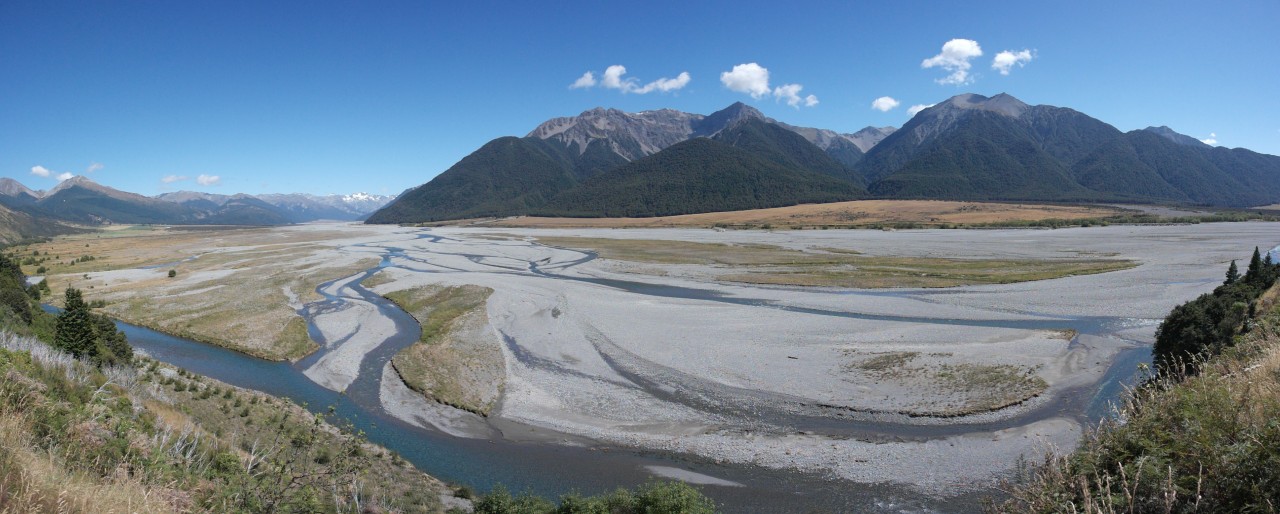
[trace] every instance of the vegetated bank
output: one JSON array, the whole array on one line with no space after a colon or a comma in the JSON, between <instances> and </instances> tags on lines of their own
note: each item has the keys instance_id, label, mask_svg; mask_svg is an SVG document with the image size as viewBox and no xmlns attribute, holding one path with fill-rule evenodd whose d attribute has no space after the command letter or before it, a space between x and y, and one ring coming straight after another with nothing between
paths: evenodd
<instances>
[{"instance_id":1,"label":"vegetated bank","mask_svg":"<svg viewBox=\"0 0 1280 514\"><path fill-rule=\"evenodd\" d=\"M1101 204L968 202L943 200L913 200L880 199L840 202L803 204L771 208L723 211L667 216L633 217L551 217L527 216L476 218L407 224L418 226L472 226L526 228L670 228L681 227L737 230L772 229L805 230L858 229L886 230L935 229L1057 228L1121 225L1182 225L1206 223L1255 221L1280 221L1275 212L1255 209L1215 209L1203 212L1189 212L1175 216L1152 213Z\"/></svg>"},{"instance_id":2,"label":"vegetated bank","mask_svg":"<svg viewBox=\"0 0 1280 514\"><path fill-rule=\"evenodd\" d=\"M1154 353L1156 368L1151 380L1135 390L1115 418L1088 434L1077 451L1063 457L1050 456L1037 467L1025 469L1010 488L1010 499L991 508L999 512L1275 512L1280 509L1280 301L1280 287L1275 286L1280 267L1256 251L1243 276L1233 260L1221 287L1174 309L1158 329Z\"/></svg>"}]
</instances>

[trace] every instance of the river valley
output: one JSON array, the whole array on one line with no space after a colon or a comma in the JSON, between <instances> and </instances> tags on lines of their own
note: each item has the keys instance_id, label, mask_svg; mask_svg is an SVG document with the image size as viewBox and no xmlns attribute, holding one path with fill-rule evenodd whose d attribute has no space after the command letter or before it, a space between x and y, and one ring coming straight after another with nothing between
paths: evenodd
<instances>
[{"instance_id":1,"label":"river valley","mask_svg":"<svg viewBox=\"0 0 1280 514\"><path fill-rule=\"evenodd\" d=\"M423 229L322 224L273 229L280 232L326 231L321 258L379 264L319 284L320 300L292 302L320 349L295 362L275 362L125 324L132 344L156 358L223 381L295 400L320 413L334 405L335 413L434 476L484 489L496 484L551 495L573 489L595 492L660 476L698 482L729 511L862 510L970 510L1021 457L1070 448L1085 428L1102 416L1144 359L1158 320L1172 307L1214 287L1230 259L1246 259L1252 246L1274 246L1275 224L1244 223L1183 226L971 231L717 231L693 229L557 230L451 228ZM599 258L594 251L539 243L550 237L586 237L780 247L818 253L839 249L871 256L1048 259L1110 258L1138 261L1132 269L1019 283L927 289L805 288L707 280L721 265L621 261ZM474 334L501 351L502 397L487 418L424 399L407 388L387 362L418 339L418 321L384 297L399 291L438 286L479 285L493 290L485 303L486 322ZM140 267L84 274L94 297L117 302L143 292L181 294L173 285L139 287L151 271ZM255 270L251 266L199 280L206 254L245 251L253 245L225 243L194 249L179 266L188 291L201 291ZM1030 388L1017 397L998 396L1011 386Z\"/></svg>"}]
</instances>

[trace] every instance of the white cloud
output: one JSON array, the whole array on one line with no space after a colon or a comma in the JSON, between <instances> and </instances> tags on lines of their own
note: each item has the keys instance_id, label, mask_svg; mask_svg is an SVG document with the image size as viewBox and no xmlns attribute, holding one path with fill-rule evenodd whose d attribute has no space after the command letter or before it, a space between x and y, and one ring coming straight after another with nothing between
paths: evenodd
<instances>
[{"instance_id":1,"label":"white cloud","mask_svg":"<svg viewBox=\"0 0 1280 514\"><path fill-rule=\"evenodd\" d=\"M940 67L950 72L948 76L936 81L941 84L963 85L971 83L974 79L968 74L971 67L970 60L984 54L976 41L967 39L952 39L944 44L939 54L930 58L923 60L921 64L922 68Z\"/></svg>"},{"instance_id":2,"label":"white cloud","mask_svg":"<svg viewBox=\"0 0 1280 514\"><path fill-rule=\"evenodd\" d=\"M601 85L606 88L626 90L629 87L634 87L634 82L630 80L623 81L622 75L626 73L626 68L621 65L613 65L608 67L604 73L601 81Z\"/></svg>"},{"instance_id":3,"label":"white cloud","mask_svg":"<svg viewBox=\"0 0 1280 514\"><path fill-rule=\"evenodd\" d=\"M168 175L160 179L163 184L170 184L176 182L189 180L189 177L185 176L173 175Z\"/></svg>"},{"instance_id":4,"label":"white cloud","mask_svg":"<svg viewBox=\"0 0 1280 514\"><path fill-rule=\"evenodd\" d=\"M220 176L214 175L208 175L202 174L196 177L196 182L201 185L206 186L214 186L219 185L221 180Z\"/></svg>"},{"instance_id":5,"label":"white cloud","mask_svg":"<svg viewBox=\"0 0 1280 514\"><path fill-rule=\"evenodd\" d=\"M55 178L60 182L73 178L75 175L69 172L65 172L61 174L60 174Z\"/></svg>"},{"instance_id":6,"label":"white cloud","mask_svg":"<svg viewBox=\"0 0 1280 514\"><path fill-rule=\"evenodd\" d=\"M755 62L735 65L732 70L721 74L720 79L724 86L732 91L748 94L754 98L758 99L770 93L769 80L769 71Z\"/></svg>"},{"instance_id":7,"label":"white cloud","mask_svg":"<svg viewBox=\"0 0 1280 514\"><path fill-rule=\"evenodd\" d=\"M1217 145L1216 133L1211 133L1209 137L1201 140L1204 144L1211 145Z\"/></svg>"},{"instance_id":8,"label":"white cloud","mask_svg":"<svg viewBox=\"0 0 1280 514\"><path fill-rule=\"evenodd\" d=\"M96 162L92 162L86 169L86 173L92 173L103 169L103 164Z\"/></svg>"},{"instance_id":9,"label":"white cloud","mask_svg":"<svg viewBox=\"0 0 1280 514\"><path fill-rule=\"evenodd\" d=\"M610 89L616 89L624 93L645 94L656 91L665 93L681 89L691 81L691 75L687 72L682 72L675 78L661 78L642 86L638 85L638 81L634 78L624 77L627 69L621 65L612 65L607 68L598 81L593 72L587 71L571 85L570 89L583 89L598 86Z\"/></svg>"},{"instance_id":10,"label":"white cloud","mask_svg":"<svg viewBox=\"0 0 1280 514\"><path fill-rule=\"evenodd\" d=\"M916 104L908 108L907 111L911 116L914 116L920 112L937 104Z\"/></svg>"},{"instance_id":11,"label":"white cloud","mask_svg":"<svg viewBox=\"0 0 1280 514\"><path fill-rule=\"evenodd\" d=\"M1018 52L1014 52L1007 50L1000 52L994 57L991 68L998 71L1002 75L1008 75L1014 66L1022 67L1033 59L1033 54L1029 49L1025 49Z\"/></svg>"},{"instance_id":12,"label":"white cloud","mask_svg":"<svg viewBox=\"0 0 1280 514\"><path fill-rule=\"evenodd\" d=\"M785 84L774 89L773 94L777 100L785 100L788 105L797 109L802 105L807 107L811 107L818 104L818 100L816 96L811 94L806 97L802 97L799 93L804 87L799 84Z\"/></svg>"},{"instance_id":13,"label":"white cloud","mask_svg":"<svg viewBox=\"0 0 1280 514\"><path fill-rule=\"evenodd\" d=\"M570 86L570 89L590 88L596 85L597 81L594 76L593 72L587 71Z\"/></svg>"},{"instance_id":14,"label":"white cloud","mask_svg":"<svg viewBox=\"0 0 1280 514\"><path fill-rule=\"evenodd\" d=\"M682 72L675 78L661 78L650 83L640 88L629 91L638 94L646 94L656 90L664 93L681 89L687 85L691 79L689 72Z\"/></svg>"},{"instance_id":15,"label":"white cloud","mask_svg":"<svg viewBox=\"0 0 1280 514\"><path fill-rule=\"evenodd\" d=\"M899 106L901 102L889 96L883 96L874 100L871 105L871 108L883 112L887 112Z\"/></svg>"},{"instance_id":16,"label":"white cloud","mask_svg":"<svg viewBox=\"0 0 1280 514\"><path fill-rule=\"evenodd\" d=\"M43 166L38 165L32 167L30 173L37 176L42 177L49 177L52 172Z\"/></svg>"},{"instance_id":17,"label":"white cloud","mask_svg":"<svg viewBox=\"0 0 1280 514\"><path fill-rule=\"evenodd\" d=\"M804 85L798 84L784 84L772 89L769 85L769 71L756 63L746 63L733 66L732 70L721 74L721 83L731 91L748 94L753 98L759 99L771 93L776 100L784 101L790 106L798 109L800 106L811 107L815 106L820 102L815 95L800 96Z\"/></svg>"}]
</instances>

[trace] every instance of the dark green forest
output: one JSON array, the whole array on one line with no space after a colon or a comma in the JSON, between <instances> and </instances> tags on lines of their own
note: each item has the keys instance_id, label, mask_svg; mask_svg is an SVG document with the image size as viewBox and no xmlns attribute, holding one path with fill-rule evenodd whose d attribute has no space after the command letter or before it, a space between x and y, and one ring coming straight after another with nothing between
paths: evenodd
<instances>
[{"instance_id":1,"label":"dark green forest","mask_svg":"<svg viewBox=\"0 0 1280 514\"><path fill-rule=\"evenodd\" d=\"M923 111L864 154L848 140L838 139L824 150L797 133L760 116L731 118L744 110L739 105L703 119L702 124L718 116L725 125L717 132L696 132L737 151L698 142L699 136L630 163L619 154L640 155L640 145L629 133L591 140L584 149L538 138L500 138L490 142L426 184L406 194L368 219L372 223L407 223L534 214L587 217L672 215L834 201L858 198L1155 203L1240 208L1280 203L1280 157L1207 145L1160 127L1124 133L1105 123L1071 109L1047 106L1026 106L1015 115L992 109L935 107ZM821 182L814 175L838 181Z\"/></svg>"}]
</instances>

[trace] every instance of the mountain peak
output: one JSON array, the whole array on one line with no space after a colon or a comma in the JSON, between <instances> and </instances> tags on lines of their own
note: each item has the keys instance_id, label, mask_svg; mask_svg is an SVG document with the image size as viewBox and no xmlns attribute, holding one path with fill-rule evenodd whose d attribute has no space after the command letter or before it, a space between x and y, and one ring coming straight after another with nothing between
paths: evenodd
<instances>
[{"instance_id":1,"label":"mountain peak","mask_svg":"<svg viewBox=\"0 0 1280 514\"><path fill-rule=\"evenodd\" d=\"M3 176L0 180L0 195L11 197L19 197L25 195L38 199L40 195L30 189L20 182L14 179Z\"/></svg>"},{"instance_id":2,"label":"mountain peak","mask_svg":"<svg viewBox=\"0 0 1280 514\"><path fill-rule=\"evenodd\" d=\"M745 118L753 118L767 120L768 118L759 110L751 106L739 101L734 103L723 109L715 112L708 116L708 118L714 118L719 116L723 116L730 120L735 120Z\"/></svg>"},{"instance_id":3,"label":"mountain peak","mask_svg":"<svg viewBox=\"0 0 1280 514\"><path fill-rule=\"evenodd\" d=\"M897 130L897 128L890 126L880 127L868 126L852 134L845 135L845 137L855 144L861 151L866 152Z\"/></svg>"},{"instance_id":4,"label":"mountain peak","mask_svg":"<svg viewBox=\"0 0 1280 514\"><path fill-rule=\"evenodd\" d=\"M735 102L727 107L708 115L695 123L693 129L693 136L710 136L745 119L756 119L772 123L774 121L755 108L741 102Z\"/></svg>"},{"instance_id":5,"label":"mountain peak","mask_svg":"<svg viewBox=\"0 0 1280 514\"><path fill-rule=\"evenodd\" d=\"M97 190L107 190L111 189L101 185L82 175L77 175L62 181L45 193L45 196L49 196L66 189L77 186Z\"/></svg>"},{"instance_id":6,"label":"mountain peak","mask_svg":"<svg viewBox=\"0 0 1280 514\"><path fill-rule=\"evenodd\" d=\"M1205 147L1209 146L1200 140L1177 132L1167 126L1158 126L1160 127L1151 126L1142 130L1161 136L1180 145L1188 146Z\"/></svg>"},{"instance_id":7,"label":"mountain peak","mask_svg":"<svg viewBox=\"0 0 1280 514\"><path fill-rule=\"evenodd\" d=\"M998 113L1015 118L1021 116L1030 106L1014 97L1005 93L1001 93L991 97L970 93L966 93L954 96L947 100L944 105L958 109L969 110L984 110Z\"/></svg>"}]
</instances>

